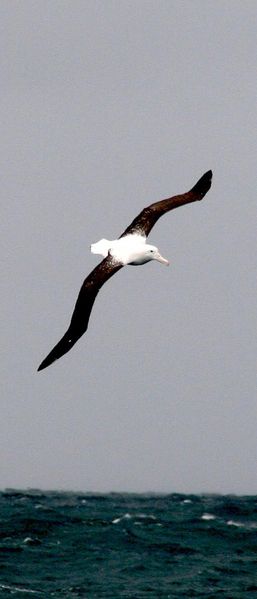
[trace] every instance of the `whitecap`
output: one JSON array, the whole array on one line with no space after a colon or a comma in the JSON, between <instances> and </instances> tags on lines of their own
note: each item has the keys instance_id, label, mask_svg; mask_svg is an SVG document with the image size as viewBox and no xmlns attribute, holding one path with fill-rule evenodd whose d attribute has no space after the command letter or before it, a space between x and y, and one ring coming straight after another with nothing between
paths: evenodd
<instances>
[{"instance_id":1,"label":"whitecap","mask_svg":"<svg viewBox=\"0 0 257 599\"><path fill-rule=\"evenodd\" d=\"M231 526L240 527L245 526L242 523L233 521L234 520L229 520L228 522L227 520L227 525Z\"/></svg>"},{"instance_id":2,"label":"whitecap","mask_svg":"<svg viewBox=\"0 0 257 599\"><path fill-rule=\"evenodd\" d=\"M210 520L214 520L217 518L212 514L208 513L204 513L201 517L201 519L208 521Z\"/></svg>"},{"instance_id":3,"label":"whitecap","mask_svg":"<svg viewBox=\"0 0 257 599\"><path fill-rule=\"evenodd\" d=\"M41 542L38 538L26 537L23 541L24 544L34 545L38 545L42 543Z\"/></svg>"},{"instance_id":4,"label":"whitecap","mask_svg":"<svg viewBox=\"0 0 257 599\"><path fill-rule=\"evenodd\" d=\"M133 517L128 513L125 514L119 518L114 519L112 522L114 524L116 524L121 521L125 519L130 519Z\"/></svg>"},{"instance_id":5,"label":"whitecap","mask_svg":"<svg viewBox=\"0 0 257 599\"><path fill-rule=\"evenodd\" d=\"M17 587L3 584L0 584L0 591L1 589L10 591L12 595L15 592L25 593L32 594L36 594L40 593L39 591L28 589L24 587L24 588Z\"/></svg>"}]
</instances>

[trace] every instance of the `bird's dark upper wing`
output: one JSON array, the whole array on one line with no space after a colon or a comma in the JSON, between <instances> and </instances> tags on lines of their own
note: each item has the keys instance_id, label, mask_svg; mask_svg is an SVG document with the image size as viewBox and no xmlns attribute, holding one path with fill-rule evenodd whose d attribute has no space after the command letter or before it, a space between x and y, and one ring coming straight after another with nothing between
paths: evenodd
<instances>
[{"instance_id":1,"label":"bird's dark upper wing","mask_svg":"<svg viewBox=\"0 0 257 599\"><path fill-rule=\"evenodd\" d=\"M100 289L106 281L124 266L108 255L88 276L83 283L78 296L68 330L57 344L39 366L38 371L43 369L69 351L76 342L83 334L87 329L88 324L92 308L96 297Z\"/></svg>"},{"instance_id":2,"label":"bird's dark upper wing","mask_svg":"<svg viewBox=\"0 0 257 599\"><path fill-rule=\"evenodd\" d=\"M212 171L210 170L203 175L191 190L186 193L156 202L145 208L142 211L132 222L121 235L121 237L130 234L136 233L147 236L159 218L164 214L169 211L182 205L202 199L211 187Z\"/></svg>"}]
</instances>

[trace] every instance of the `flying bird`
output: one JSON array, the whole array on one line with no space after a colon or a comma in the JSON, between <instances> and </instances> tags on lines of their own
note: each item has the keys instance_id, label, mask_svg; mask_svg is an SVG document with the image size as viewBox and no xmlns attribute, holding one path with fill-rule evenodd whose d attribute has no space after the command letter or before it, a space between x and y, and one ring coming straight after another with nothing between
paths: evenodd
<instances>
[{"instance_id":1,"label":"flying bird","mask_svg":"<svg viewBox=\"0 0 257 599\"><path fill-rule=\"evenodd\" d=\"M47 367L70 350L82 335L86 332L92 308L97 295L104 283L125 265L142 265L152 260L156 260L168 266L168 260L161 255L157 247L146 243L147 236L159 218L167 212L182 205L201 200L211 187L212 171L208 170L199 180L189 192L156 202L143 209L117 240L102 239L91 245L91 253L103 255L103 259L88 276L83 283L79 293L68 329L64 335L38 367L38 371Z\"/></svg>"}]
</instances>

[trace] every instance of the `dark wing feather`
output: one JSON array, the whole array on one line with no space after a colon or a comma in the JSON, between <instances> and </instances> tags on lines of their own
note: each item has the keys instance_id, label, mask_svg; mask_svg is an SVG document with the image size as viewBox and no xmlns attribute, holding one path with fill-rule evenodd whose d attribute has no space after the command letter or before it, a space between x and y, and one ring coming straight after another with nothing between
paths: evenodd
<instances>
[{"instance_id":1,"label":"dark wing feather","mask_svg":"<svg viewBox=\"0 0 257 599\"><path fill-rule=\"evenodd\" d=\"M122 237L126 235L136 233L147 236L159 218L164 214L169 211L182 205L202 199L211 187L212 175L212 171L210 170L204 174L189 192L156 202L145 208L142 211L132 222L126 229L121 236Z\"/></svg>"},{"instance_id":2,"label":"dark wing feather","mask_svg":"<svg viewBox=\"0 0 257 599\"><path fill-rule=\"evenodd\" d=\"M38 369L39 371L47 367L70 350L87 329L92 308L96 297L100 289L106 281L118 271L123 265L115 260L109 255L89 274L89 276L84 281L79 293L68 330L57 344L51 351L47 357L43 360Z\"/></svg>"}]
</instances>

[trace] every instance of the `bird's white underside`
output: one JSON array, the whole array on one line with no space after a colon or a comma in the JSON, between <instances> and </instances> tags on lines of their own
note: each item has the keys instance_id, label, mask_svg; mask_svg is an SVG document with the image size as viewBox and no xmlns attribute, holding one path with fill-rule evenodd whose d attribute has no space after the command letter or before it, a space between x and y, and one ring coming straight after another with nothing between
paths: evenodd
<instances>
[{"instance_id":1,"label":"bird's white underside","mask_svg":"<svg viewBox=\"0 0 257 599\"><path fill-rule=\"evenodd\" d=\"M158 249L154 246L146 243L146 237L138 234L129 234L119 239L113 240L102 239L99 241L91 245L91 252L95 254L100 254L105 258L110 254L118 262L124 265L132 264L135 265L140 265L152 260L156 260L165 264L168 264L168 260L162 257Z\"/></svg>"},{"instance_id":2,"label":"bird's white underside","mask_svg":"<svg viewBox=\"0 0 257 599\"><path fill-rule=\"evenodd\" d=\"M95 254L99 254L105 257L110 253L112 257L123 264L128 264L137 259L143 256L146 244L146 237L139 235L131 234L115 240L111 240L103 239L91 245L91 252Z\"/></svg>"}]
</instances>

